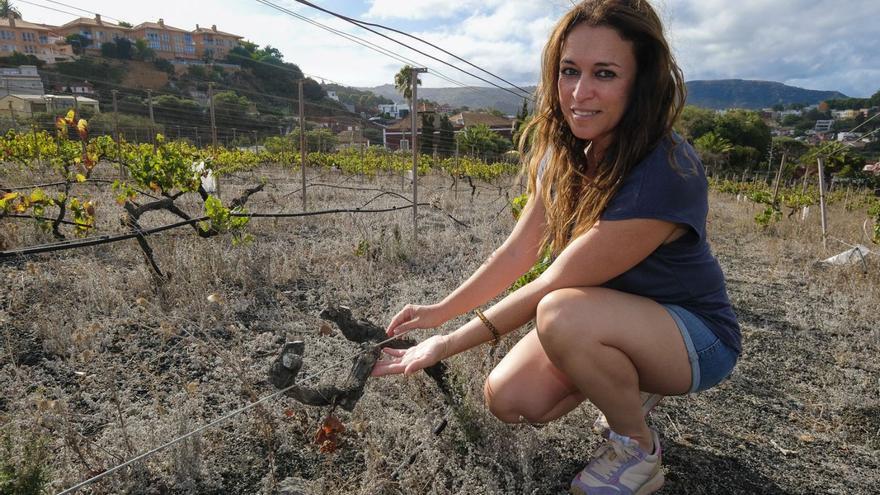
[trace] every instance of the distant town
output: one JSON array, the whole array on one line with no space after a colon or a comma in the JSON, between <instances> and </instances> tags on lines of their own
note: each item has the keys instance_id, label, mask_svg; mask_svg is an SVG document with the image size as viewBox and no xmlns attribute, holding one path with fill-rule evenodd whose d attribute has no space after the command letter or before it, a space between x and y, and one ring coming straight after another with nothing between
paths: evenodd
<instances>
[{"instance_id":1,"label":"distant town","mask_svg":"<svg viewBox=\"0 0 880 495\"><path fill-rule=\"evenodd\" d=\"M270 135L292 133L298 120L292 107L284 103L282 111L270 98L296 100L292 81L305 77L296 65L283 61L283 55L269 47L262 48L233 33L197 24L191 29L170 25L163 18L134 25L110 22L99 16L77 18L60 26L29 22L12 14L0 20L0 117L14 125L25 120L39 127L41 117L73 108L95 117L116 103L110 92L124 93L119 112L135 115L127 125L127 139L140 139L157 124L201 145L207 134L208 83L228 86L218 101L226 102L227 118L219 125L222 145L254 144ZM392 150L408 149L411 133L410 104L362 90L308 80L305 99L313 103L307 117L309 124L327 134L326 140L335 147L379 145ZM808 145L837 140L854 150L862 150L869 161L878 146L878 135L849 131L878 114L877 95L870 99L779 104L756 111L773 137L795 140ZM491 134L489 150L499 155L513 148L512 140L529 114L527 104L515 116L489 107L474 108L419 98L417 127L423 141L447 154L452 152L454 137L472 127ZM138 80L128 82L123 75L101 74L113 60L140 65ZM275 76L258 66L267 60L277 69L301 74L289 77L291 84L269 84ZM757 156L768 152L761 140L748 145L754 150L740 153L750 163L758 163ZM702 110L717 121L731 109ZM695 128L700 132L687 136L695 141L708 131ZM740 142L737 136L727 136L733 148ZM237 75L249 69L251 77Z\"/></svg>"}]
</instances>

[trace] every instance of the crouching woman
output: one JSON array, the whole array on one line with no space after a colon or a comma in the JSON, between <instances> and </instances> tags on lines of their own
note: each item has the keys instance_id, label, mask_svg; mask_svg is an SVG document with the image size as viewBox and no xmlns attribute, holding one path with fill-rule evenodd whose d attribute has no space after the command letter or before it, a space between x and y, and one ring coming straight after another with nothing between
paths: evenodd
<instances>
[{"instance_id":1,"label":"crouching woman","mask_svg":"<svg viewBox=\"0 0 880 495\"><path fill-rule=\"evenodd\" d=\"M574 494L652 493L662 486L661 448L657 433L648 427L644 416L662 396L695 393L716 385L730 373L740 353L740 334L719 264L710 251L706 235L707 183L702 165L691 146L672 131L686 98L683 76L672 55L655 10L644 0L589 0L577 5L560 20L544 49L542 78L534 117L525 134L531 138L528 151L529 201L511 235L473 275L438 304L405 306L391 321L386 332L393 336L418 328L434 328L497 297L536 262L546 246L554 260L544 273L451 333L436 335L407 350L386 349L387 358L376 364L373 375L410 373L486 342L494 342L533 319L535 327L519 340L485 380L485 398L490 411L504 422L549 422L563 416L588 399L604 414L599 420L607 440L570 484Z\"/></svg>"}]
</instances>

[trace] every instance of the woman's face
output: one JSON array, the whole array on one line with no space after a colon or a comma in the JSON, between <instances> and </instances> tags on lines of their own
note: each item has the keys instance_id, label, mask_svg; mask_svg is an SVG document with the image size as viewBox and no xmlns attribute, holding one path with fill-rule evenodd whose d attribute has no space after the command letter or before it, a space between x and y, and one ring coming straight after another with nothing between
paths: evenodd
<instances>
[{"instance_id":1,"label":"woman's face","mask_svg":"<svg viewBox=\"0 0 880 495\"><path fill-rule=\"evenodd\" d=\"M595 27L582 23L571 31L565 41L561 55L558 85L559 100L563 114L573 134L581 139L592 141L594 150L599 157L606 150L612 139L614 132L628 105L630 92L636 77L636 62L632 43L621 38L614 28L602 26Z\"/></svg>"}]
</instances>

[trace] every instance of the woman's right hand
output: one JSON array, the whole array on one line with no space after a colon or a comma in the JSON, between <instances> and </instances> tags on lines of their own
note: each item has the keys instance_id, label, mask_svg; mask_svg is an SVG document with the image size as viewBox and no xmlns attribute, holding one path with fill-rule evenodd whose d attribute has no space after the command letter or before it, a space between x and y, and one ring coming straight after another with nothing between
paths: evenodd
<instances>
[{"instance_id":1,"label":"woman's right hand","mask_svg":"<svg viewBox=\"0 0 880 495\"><path fill-rule=\"evenodd\" d=\"M447 319L440 309L439 305L414 305L408 304L399 312L394 316L386 329L386 334L391 337L400 335L414 329L428 329L437 327L447 321Z\"/></svg>"}]
</instances>

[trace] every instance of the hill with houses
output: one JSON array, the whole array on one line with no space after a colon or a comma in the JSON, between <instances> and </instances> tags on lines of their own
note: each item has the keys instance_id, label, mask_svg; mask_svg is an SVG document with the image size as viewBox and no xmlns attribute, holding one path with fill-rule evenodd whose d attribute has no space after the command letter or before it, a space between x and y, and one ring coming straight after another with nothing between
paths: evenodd
<instances>
[{"instance_id":1,"label":"hill with houses","mask_svg":"<svg viewBox=\"0 0 880 495\"><path fill-rule=\"evenodd\" d=\"M741 108L748 109L761 109L779 105L802 104L806 106L813 105L826 100L846 98L844 94L837 91L821 91L805 89L776 82L735 79L727 80L696 80L687 82L688 94L688 104L711 109ZM460 107L479 108L494 108L508 115L514 115L522 106L522 99L506 91L497 88L477 87L466 88L419 88L420 97L456 108ZM393 85L388 84L370 88L362 88L382 97L402 102L402 98ZM522 88L533 93L536 86L527 86Z\"/></svg>"}]
</instances>

